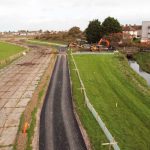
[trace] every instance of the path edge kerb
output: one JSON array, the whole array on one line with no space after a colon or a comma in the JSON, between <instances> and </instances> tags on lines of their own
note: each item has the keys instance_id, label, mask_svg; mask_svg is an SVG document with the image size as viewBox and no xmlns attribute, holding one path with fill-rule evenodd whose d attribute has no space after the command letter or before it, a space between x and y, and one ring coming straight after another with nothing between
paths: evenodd
<instances>
[{"instance_id":1,"label":"path edge kerb","mask_svg":"<svg viewBox=\"0 0 150 150\"><path fill-rule=\"evenodd\" d=\"M92 150L91 144L87 133L82 124L79 117L77 112L75 108L76 108L75 105L74 101L73 100L73 90L71 89L73 89L72 85L73 87L71 76L69 64L68 57L69 53L67 56L67 62L69 73L70 86L71 90L71 96L73 107L73 112L75 116L75 118L79 127L80 131L82 136L87 150Z\"/></svg>"}]
</instances>

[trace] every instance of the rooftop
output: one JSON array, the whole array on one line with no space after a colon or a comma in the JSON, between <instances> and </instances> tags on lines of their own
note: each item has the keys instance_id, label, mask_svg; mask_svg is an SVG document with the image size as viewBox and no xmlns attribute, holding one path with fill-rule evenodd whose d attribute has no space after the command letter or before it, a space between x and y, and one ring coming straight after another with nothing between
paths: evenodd
<instances>
[{"instance_id":1,"label":"rooftop","mask_svg":"<svg viewBox=\"0 0 150 150\"><path fill-rule=\"evenodd\" d=\"M126 25L122 27L123 29L123 31L135 31L143 29L142 28L142 26L140 25Z\"/></svg>"}]
</instances>

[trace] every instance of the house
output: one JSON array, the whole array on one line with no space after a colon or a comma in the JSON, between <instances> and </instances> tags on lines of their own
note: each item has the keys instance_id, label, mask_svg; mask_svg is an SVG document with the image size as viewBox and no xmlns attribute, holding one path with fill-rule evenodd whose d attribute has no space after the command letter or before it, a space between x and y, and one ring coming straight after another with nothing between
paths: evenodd
<instances>
[{"instance_id":1,"label":"house","mask_svg":"<svg viewBox=\"0 0 150 150\"><path fill-rule=\"evenodd\" d=\"M25 30L21 30L17 32L19 33L19 36L27 36L27 31Z\"/></svg>"},{"instance_id":2,"label":"house","mask_svg":"<svg viewBox=\"0 0 150 150\"><path fill-rule=\"evenodd\" d=\"M125 35L130 35L128 36L132 39L133 38L141 38L142 26L140 25L126 25L122 27L123 31L124 36Z\"/></svg>"},{"instance_id":3,"label":"house","mask_svg":"<svg viewBox=\"0 0 150 150\"><path fill-rule=\"evenodd\" d=\"M143 21L142 24L142 35L141 42L150 42L150 21Z\"/></svg>"}]
</instances>

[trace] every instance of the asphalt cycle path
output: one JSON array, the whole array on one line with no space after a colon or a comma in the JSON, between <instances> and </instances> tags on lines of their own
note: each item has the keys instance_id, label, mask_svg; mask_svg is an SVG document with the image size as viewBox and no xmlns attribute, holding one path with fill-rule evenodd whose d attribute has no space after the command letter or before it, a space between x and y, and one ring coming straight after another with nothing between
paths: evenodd
<instances>
[{"instance_id":1,"label":"asphalt cycle path","mask_svg":"<svg viewBox=\"0 0 150 150\"><path fill-rule=\"evenodd\" d=\"M59 49L60 53L58 56L53 73L50 84L49 85L47 93L42 110L40 118L40 128L39 145L39 149L42 150L86 150L86 147L79 128L74 114L73 109L71 91L69 73L67 58L64 48Z\"/></svg>"}]
</instances>

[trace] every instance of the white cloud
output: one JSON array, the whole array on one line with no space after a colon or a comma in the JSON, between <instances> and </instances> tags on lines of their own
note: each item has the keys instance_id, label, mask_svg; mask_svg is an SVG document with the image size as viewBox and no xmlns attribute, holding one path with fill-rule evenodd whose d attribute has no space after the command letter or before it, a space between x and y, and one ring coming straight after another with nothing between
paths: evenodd
<instances>
[{"instance_id":1,"label":"white cloud","mask_svg":"<svg viewBox=\"0 0 150 150\"><path fill-rule=\"evenodd\" d=\"M79 26L83 29L87 26L89 20L98 18L101 21L108 16L112 16L118 19L122 24L131 23L131 24L136 23L141 24L142 20L150 20L149 16L150 12L149 5L150 7L150 0L128 0L124 1L120 0L92 0L94 1L88 0L0 0L0 30L11 30L26 29L30 30L39 29L45 29L64 30L69 28L74 25Z\"/></svg>"}]
</instances>

